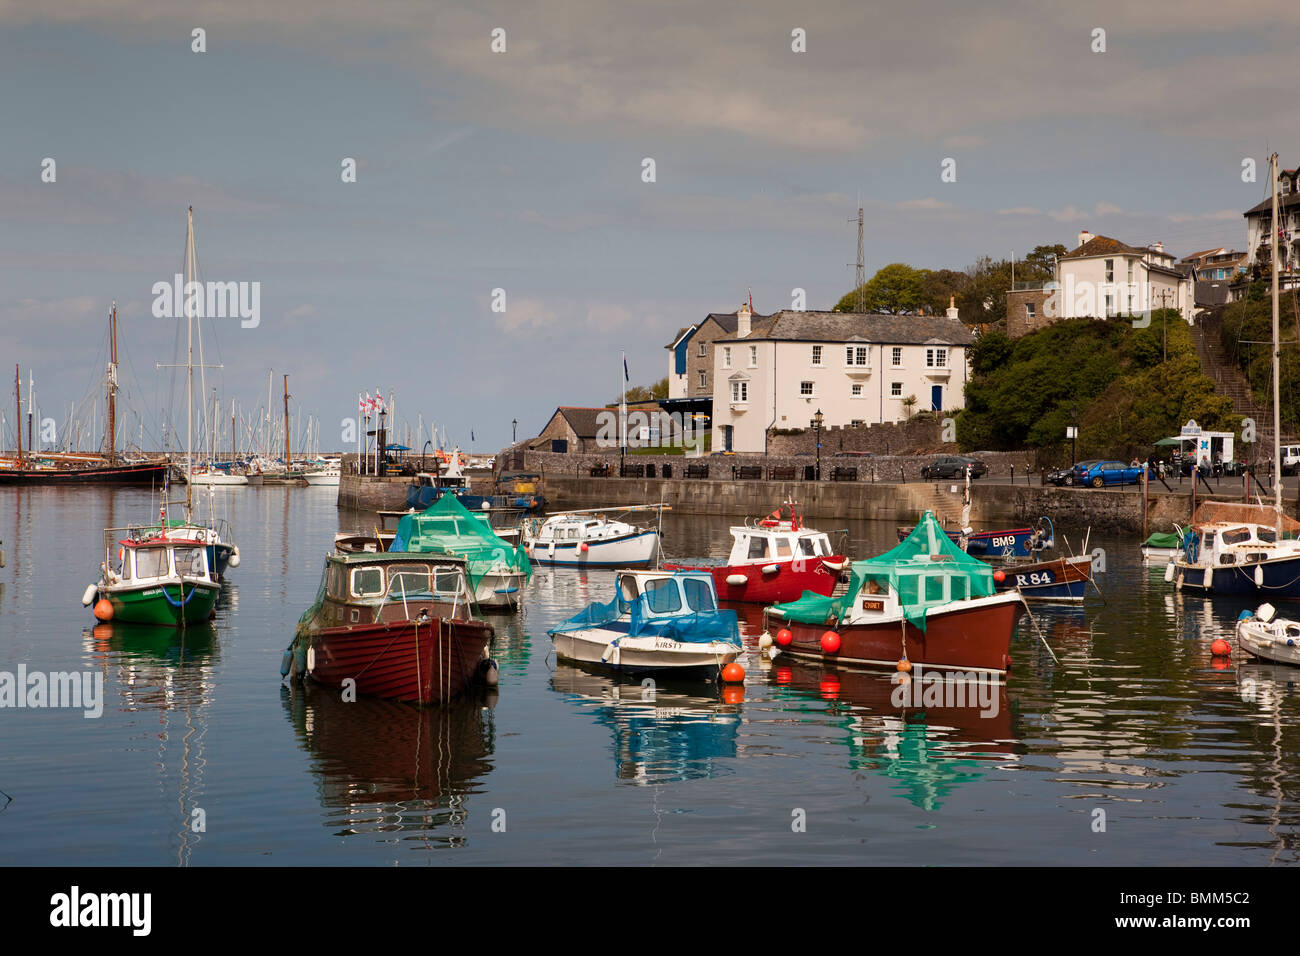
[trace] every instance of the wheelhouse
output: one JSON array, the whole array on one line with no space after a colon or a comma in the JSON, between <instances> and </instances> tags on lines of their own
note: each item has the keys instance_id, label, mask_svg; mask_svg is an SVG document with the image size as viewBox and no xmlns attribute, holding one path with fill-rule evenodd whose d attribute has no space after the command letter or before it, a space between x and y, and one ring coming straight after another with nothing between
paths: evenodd
<instances>
[{"instance_id":1,"label":"wheelhouse","mask_svg":"<svg viewBox=\"0 0 1300 956\"><path fill-rule=\"evenodd\" d=\"M197 540L163 537L127 538L116 540L116 552L110 545L105 564L117 582L173 581L177 579L211 581L213 577L208 558L208 550L204 542Z\"/></svg>"},{"instance_id":2,"label":"wheelhouse","mask_svg":"<svg viewBox=\"0 0 1300 956\"><path fill-rule=\"evenodd\" d=\"M827 533L802 529L751 527L732 527L733 545L727 564L734 565L790 560L796 558L831 558L834 554Z\"/></svg>"},{"instance_id":3,"label":"wheelhouse","mask_svg":"<svg viewBox=\"0 0 1300 956\"><path fill-rule=\"evenodd\" d=\"M717 598L712 577L709 573L690 572L639 571L623 571L618 574L616 587L620 613L629 614L633 604L639 602L641 614L647 617L674 617L714 612L718 610Z\"/></svg>"}]
</instances>

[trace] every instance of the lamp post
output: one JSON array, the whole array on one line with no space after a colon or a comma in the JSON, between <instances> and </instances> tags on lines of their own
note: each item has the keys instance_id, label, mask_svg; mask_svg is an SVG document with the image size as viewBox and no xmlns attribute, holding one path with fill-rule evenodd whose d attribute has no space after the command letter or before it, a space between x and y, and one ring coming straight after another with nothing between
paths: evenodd
<instances>
[{"instance_id":1,"label":"lamp post","mask_svg":"<svg viewBox=\"0 0 1300 956\"><path fill-rule=\"evenodd\" d=\"M816 480L821 481L820 462L820 453L821 447L820 436L820 432L824 419L822 411L819 408L815 413L810 423L814 429L816 448Z\"/></svg>"},{"instance_id":2,"label":"lamp post","mask_svg":"<svg viewBox=\"0 0 1300 956\"><path fill-rule=\"evenodd\" d=\"M517 443L517 427L518 423L516 418L515 420L512 420L512 444Z\"/></svg>"}]
</instances>

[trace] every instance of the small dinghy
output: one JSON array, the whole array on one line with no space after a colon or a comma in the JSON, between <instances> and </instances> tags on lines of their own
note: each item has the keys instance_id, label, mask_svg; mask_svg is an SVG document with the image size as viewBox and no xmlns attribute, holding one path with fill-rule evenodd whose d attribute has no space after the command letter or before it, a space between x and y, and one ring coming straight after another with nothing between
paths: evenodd
<instances>
[{"instance_id":1,"label":"small dinghy","mask_svg":"<svg viewBox=\"0 0 1300 956\"><path fill-rule=\"evenodd\" d=\"M743 653L735 610L719 610L712 577L708 572L623 570L617 573L614 599L608 603L596 603L548 632L560 658L630 676L657 673L667 677L717 679L723 668Z\"/></svg>"},{"instance_id":2,"label":"small dinghy","mask_svg":"<svg viewBox=\"0 0 1300 956\"><path fill-rule=\"evenodd\" d=\"M1241 613L1236 626L1236 637L1240 647L1257 658L1283 664L1300 665L1300 622L1276 617L1275 607L1266 603L1253 612L1246 610Z\"/></svg>"}]
</instances>

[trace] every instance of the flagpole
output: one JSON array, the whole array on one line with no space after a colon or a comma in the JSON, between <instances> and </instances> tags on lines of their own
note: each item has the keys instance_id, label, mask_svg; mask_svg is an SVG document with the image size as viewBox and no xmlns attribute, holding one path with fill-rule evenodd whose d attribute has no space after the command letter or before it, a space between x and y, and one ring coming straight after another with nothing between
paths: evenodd
<instances>
[{"instance_id":1,"label":"flagpole","mask_svg":"<svg viewBox=\"0 0 1300 956\"><path fill-rule=\"evenodd\" d=\"M621 458L626 456L626 386L627 376L625 351L621 351L621 355L624 371L624 375L620 377L621 398L620 403L620 452Z\"/></svg>"}]
</instances>

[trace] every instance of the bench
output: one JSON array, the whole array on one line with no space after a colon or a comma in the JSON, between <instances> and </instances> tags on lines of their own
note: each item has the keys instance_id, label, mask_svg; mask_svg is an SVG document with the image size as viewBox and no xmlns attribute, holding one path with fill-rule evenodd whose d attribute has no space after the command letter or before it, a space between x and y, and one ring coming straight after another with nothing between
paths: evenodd
<instances>
[{"instance_id":1,"label":"bench","mask_svg":"<svg viewBox=\"0 0 1300 956\"><path fill-rule=\"evenodd\" d=\"M701 479L705 479L709 478L709 465L702 463L692 463L686 465L685 473L685 477L689 479L694 478Z\"/></svg>"},{"instance_id":2,"label":"bench","mask_svg":"<svg viewBox=\"0 0 1300 956\"><path fill-rule=\"evenodd\" d=\"M637 478L641 478L645 477L645 466L642 464L631 464L624 462L620 468L620 476L625 478L630 477Z\"/></svg>"},{"instance_id":3,"label":"bench","mask_svg":"<svg viewBox=\"0 0 1300 956\"><path fill-rule=\"evenodd\" d=\"M857 470L856 466L836 466L832 469L831 478L832 481L857 481Z\"/></svg>"},{"instance_id":4,"label":"bench","mask_svg":"<svg viewBox=\"0 0 1300 956\"><path fill-rule=\"evenodd\" d=\"M733 477L739 480L761 480L763 473L762 467L757 465L747 466L733 466Z\"/></svg>"},{"instance_id":5,"label":"bench","mask_svg":"<svg viewBox=\"0 0 1300 956\"><path fill-rule=\"evenodd\" d=\"M796 471L796 466L776 467L769 468L769 480L788 481L795 481Z\"/></svg>"}]
</instances>

